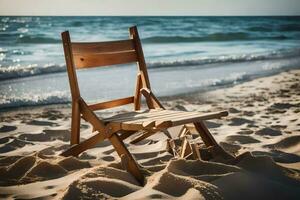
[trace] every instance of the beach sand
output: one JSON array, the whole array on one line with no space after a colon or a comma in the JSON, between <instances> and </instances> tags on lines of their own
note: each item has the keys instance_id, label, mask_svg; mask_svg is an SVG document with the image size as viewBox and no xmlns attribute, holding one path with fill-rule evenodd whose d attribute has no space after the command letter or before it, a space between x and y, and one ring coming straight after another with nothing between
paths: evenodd
<instances>
[{"instance_id":1,"label":"beach sand","mask_svg":"<svg viewBox=\"0 0 300 200\"><path fill-rule=\"evenodd\" d=\"M203 93L196 93L183 96L163 99L163 104L169 109L206 112L228 110L230 115L222 119L207 121L208 126L218 142L229 152L237 156L236 161L229 163L224 163L217 159L210 161L176 159L166 151L166 136L162 133L154 135L147 139L135 145L128 144L131 138L125 140L129 149L143 168L143 172L148 180L142 188L131 175L122 169L119 158L108 140L100 143L94 148L82 153L78 158L70 157L66 158L58 156L61 152L69 147L70 133L70 107L65 105L51 106L2 112L0 118L0 198L7 199L30 199L34 198L57 199L110 199L114 198L129 199L239 199L300 199L300 70L294 70L271 76L257 79L230 87ZM84 122L81 127L82 139L90 137L92 128ZM171 129L172 137L176 136L178 129Z\"/></svg>"}]
</instances>

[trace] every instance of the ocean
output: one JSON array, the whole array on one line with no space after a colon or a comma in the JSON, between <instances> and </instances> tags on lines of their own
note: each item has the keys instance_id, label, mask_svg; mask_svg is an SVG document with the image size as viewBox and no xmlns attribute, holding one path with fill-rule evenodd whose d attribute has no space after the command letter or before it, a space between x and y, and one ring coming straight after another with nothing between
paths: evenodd
<instances>
[{"instance_id":1,"label":"ocean","mask_svg":"<svg viewBox=\"0 0 300 200\"><path fill-rule=\"evenodd\" d=\"M61 40L60 33L66 30L70 31L72 41L103 41L127 39L129 26L137 25L142 43L151 83L152 89L157 96L170 96L211 89L235 84L258 77L266 76L290 69L300 69L300 17L178 17L54 17L9 17L1 16L0 21L0 110L27 106L44 105L70 102L70 94ZM104 67L78 71L78 77L82 95L90 103L133 95L137 70L135 65L121 65L123 66Z\"/></svg>"}]
</instances>

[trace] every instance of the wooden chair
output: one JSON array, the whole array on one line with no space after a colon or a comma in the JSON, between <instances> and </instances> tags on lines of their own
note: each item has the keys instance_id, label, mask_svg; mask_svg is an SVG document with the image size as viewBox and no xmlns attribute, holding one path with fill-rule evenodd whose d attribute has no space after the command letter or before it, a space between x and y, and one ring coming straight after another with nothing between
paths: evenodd
<instances>
[{"instance_id":1,"label":"wooden chair","mask_svg":"<svg viewBox=\"0 0 300 200\"><path fill-rule=\"evenodd\" d=\"M100 142L106 139L110 141L123 162L127 171L133 175L142 185L144 181L144 177L139 168L137 163L122 141L134 133L143 130L142 134L131 142L134 143L146 138L159 131L163 131L168 136L167 128L189 123L193 123L203 140L204 144L208 147L214 146L220 147L203 122L205 120L223 117L229 114L225 111L206 114L202 114L198 112L189 112L165 110L161 103L160 103L151 90L146 65L138 32L136 26L129 29L130 37L128 40L124 40L107 42L80 43L76 42L71 42L69 32L67 31L62 33L62 38L67 69L71 91L72 101L71 140L71 147L61 154L64 156L76 156ZM111 65L123 64L126 63L137 63L138 71L134 96L88 105L80 95L76 73L76 68L87 68ZM95 111L124 105L132 103L134 111L117 115L107 118L102 118L96 115ZM99 132L85 141L80 142L80 123L81 117L93 126L93 131ZM144 96L149 109L141 112L141 97Z\"/></svg>"}]
</instances>

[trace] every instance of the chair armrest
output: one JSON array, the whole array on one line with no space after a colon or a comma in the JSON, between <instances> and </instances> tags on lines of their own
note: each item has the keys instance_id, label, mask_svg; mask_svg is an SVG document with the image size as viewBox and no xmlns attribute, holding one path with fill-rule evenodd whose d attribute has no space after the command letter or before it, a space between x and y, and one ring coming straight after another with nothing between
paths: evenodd
<instances>
[{"instance_id":1,"label":"chair armrest","mask_svg":"<svg viewBox=\"0 0 300 200\"><path fill-rule=\"evenodd\" d=\"M140 90L141 94L142 93L146 100L147 106L148 104L149 109L156 109L160 108L165 109L163 106L156 97L153 93L149 88L143 88L141 89Z\"/></svg>"}]
</instances>

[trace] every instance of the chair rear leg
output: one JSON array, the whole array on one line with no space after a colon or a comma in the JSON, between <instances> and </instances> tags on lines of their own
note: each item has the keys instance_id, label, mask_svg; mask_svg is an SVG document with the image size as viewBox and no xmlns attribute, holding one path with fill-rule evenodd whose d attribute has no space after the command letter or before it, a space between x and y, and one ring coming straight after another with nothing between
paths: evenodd
<instances>
[{"instance_id":1,"label":"chair rear leg","mask_svg":"<svg viewBox=\"0 0 300 200\"><path fill-rule=\"evenodd\" d=\"M79 103L77 102L72 102L72 112L71 129L71 142L70 140L71 145L75 144L79 144L80 140L80 118L81 120L80 114L80 110Z\"/></svg>"},{"instance_id":2,"label":"chair rear leg","mask_svg":"<svg viewBox=\"0 0 300 200\"><path fill-rule=\"evenodd\" d=\"M201 122L195 122L194 124L195 128L199 134L202 139L204 143L207 147L214 146L218 146L218 144L211 134L210 132L204 123L205 122L199 121Z\"/></svg>"},{"instance_id":3,"label":"chair rear leg","mask_svg":"<svg viewBox=\"0 0 300 200\"><path fill-rule=\"evenodd\" d=\"M144 183L144 177L140 170L138 165L137 163L130 152L129 152L127 148L119 136L115 133L109 139L117 152L121 159L126 159L127 167L126 165L126 170L134 176L141 185L145 184Z\"/></svg>"},{"instance_id":4,"label":"chair rear leg","mask_svg":"<svg viewBox=\"0 0 300 200\"><path fill-rule=\"evenodd\" d=\"M226 159L234 159L235 157L230 154L223 149L217 142L212 135L206 126L203 121L198 122L194 123L196 129L202 139L204 143L207 147L213 147L213 152L212 152L214 156L221 156Z\"/></svg>"}]
</instances>

